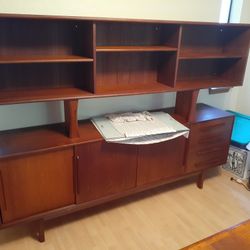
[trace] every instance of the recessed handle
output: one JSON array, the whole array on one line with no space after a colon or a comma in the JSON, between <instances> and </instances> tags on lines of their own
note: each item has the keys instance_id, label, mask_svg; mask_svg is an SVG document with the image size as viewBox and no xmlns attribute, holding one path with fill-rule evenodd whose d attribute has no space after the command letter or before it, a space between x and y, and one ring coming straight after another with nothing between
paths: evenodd
<instances>
[{"instance_id":1,"label":"recessed handle","mask_svg":"<svg viewBox=\"0 0 250 250\"><path fill-rule=\"evenodd\" d=\"M79 194L80 192L79 188L80 190L79 183L79 164L80 156L78 155L77 154L75 158L76 170L76 179L75 177L76 183L76 193Z\"/></svg>"},{"instance_id":2,"label":"recessed handle","mask_svg":"<svg viewBox=\"0 0 250 250\"><path fill-rule=\"evenodd\" d=\"M3 205L3 209L6 210L7 210L7 204L6 200L5 191L3 180L2 172L0 169L0 180L2 193Z\"/></svg>"}]
</instances>

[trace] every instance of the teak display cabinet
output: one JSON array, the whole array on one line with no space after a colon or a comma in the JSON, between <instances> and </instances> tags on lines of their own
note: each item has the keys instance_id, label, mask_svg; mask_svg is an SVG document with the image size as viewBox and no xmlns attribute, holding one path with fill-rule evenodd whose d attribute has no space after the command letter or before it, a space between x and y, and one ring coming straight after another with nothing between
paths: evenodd
<instances>
[{"instance_id":1,"label":"teak display cabinet","mask_svg":"<svg viewBox=\"0 0 250 250\"><path fill-rule=\"evenodd\" d=\"M203 188L203 174L206 169L225 163L228 151L234 118L231 114L204 104L196 105L199 89L224 86L230 87L242 85L249 50L250 30L249 25L157 21L151 20L105 19L72 17L17 15L0 15L0 104L11 104L60 100L64 101L65 123L0 132L0 194L1 228L32 221L37 222L38 240L44 241L44 221L77 211L190 176L197 176L197 187ZM150 145L123 145L106 143L90 121L77 121L78 99L128 95L149 94L161 92L177 92L175 107L162 110L169 113L180 122L190 128L190 135L188 139L181 137L162 143Z\"/></svg>"}]
</instances>

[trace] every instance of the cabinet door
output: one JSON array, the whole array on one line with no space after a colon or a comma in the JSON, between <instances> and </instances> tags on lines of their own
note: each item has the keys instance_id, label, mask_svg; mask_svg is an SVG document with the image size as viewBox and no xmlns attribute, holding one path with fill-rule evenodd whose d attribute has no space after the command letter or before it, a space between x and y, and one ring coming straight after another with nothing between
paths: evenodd
<instances>
[{"instance_id":1,"label":"cabinet door","mask_svg":"<svg viewBox=\"0 0 250 250\"><path fill-rule=\"evenodd\" d=\"M77 202L79 203L93 200L124 191L134 187L136 182L137 150L135 146L101 142L95 142L93 143L84 144L76 147L77 169L78 180L77 181Z\"/></svg>"},{"instance_id":2,"label":"cabinet door","mask_svg":"<svg viewBox=\"0 0 250 250\"><path fill-rule=\"evenodd\" d=\"M219 119L211 121L194 124L191 126L191 130L189 139L187 152L186 159L186 172L190 173L212 167L215 167L220 165L226 163L229 147L232 129L233 123L233 117L229 117L227 118Z\"/></svg>"},{"instance_id":3,"label":"cabinet door","mask_svg":"<svg viewBox=\"0 0 250 250\"><path fill-rule=\"evenodd\" d=\"M67 150L49 152L27 156L8 159L0 161L0 197L2 217L4 223L27 217L39 213L65 206L74 203L73 180L73 149L65 149Z\"/></svg>"},{"instance_id":4,"label":"cabinet door","mask_svg":"<svg viewBox=\"0 0 250 250\"><path fill-rule=\"evenodd\" d=\"M184 160L184 155L185 143L186 139L182 136L175 139L157 144L149 145L139 146L138 157L138 166L137 181L137 185L142 185L163 180L169 177L176 177L184 173L184 168L183 164Z\"/></svg>"}]
</instances>

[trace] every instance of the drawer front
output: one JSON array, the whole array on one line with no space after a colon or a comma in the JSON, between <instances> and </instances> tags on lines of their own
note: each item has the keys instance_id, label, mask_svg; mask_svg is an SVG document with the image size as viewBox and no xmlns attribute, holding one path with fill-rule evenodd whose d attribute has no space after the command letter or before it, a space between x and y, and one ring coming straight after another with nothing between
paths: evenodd
<instances>
[{"instance_id":1,"label":"drawer front","mask_svg":"<svg viewBox=\"0 0 250 250\"><path fill-rule=\"evenodd\" d=\"M186 155L186 171L191 172L206 168L213 167L226 163L230 141L233 123L233 117L229 117L212 121L195 124L192 125Z\"/></svg>"}]
</instances>

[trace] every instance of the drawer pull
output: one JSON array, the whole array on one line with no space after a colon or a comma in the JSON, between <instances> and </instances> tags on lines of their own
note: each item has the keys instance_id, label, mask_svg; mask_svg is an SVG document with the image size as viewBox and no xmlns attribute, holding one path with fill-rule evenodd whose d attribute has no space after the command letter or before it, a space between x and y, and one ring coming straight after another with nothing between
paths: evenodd
<instances>
[{"instance_id":1,"label":"drawer pull","mask_svg":"<svg viewBox=\"0 0 250 250\"><path fill-rule=\"evenodd\" d=\"M198 141L199 145L211 143L215 144L223 142L224 142L228 141L224 139L226 138L222 136L218 137L211 136L211 137L200 138ZM229 141L229 136L228 139Z\"/></svg>"},{"instance_id":2,"label":"drawer pull","mask_svg":"<svg viewBox=\"0 0 250 250\"><path fill-rule=\"evenodd\" d=\"M227 124L224 122L220 122L222 123L219 123L211 125L201 128L200 129L201 132L206 132L211 130L212 129L221 128L219 127L223 127Z\"/></svg>"},{"instance_id":3,"label":"drawer pull","mask_svg":"<svg viewBox=\"0 0 250 250\"><path fill-rule=\"evenodd\" d=\"M208 167L218 166L224 163L223 161L222 163L222 159L215 159L217 160L212 160L208 161L210 160L206 161L198 162L194 164L195 168L199 168Z\"/></svg>"},{"instance_id":4,"label":"drawer pull","mask_svg":"<svg viewBox=\"0 0 250 250\"><path fill-rule=\"evenodd\" d=\"M196 153L197 156L199 156L211 154L218 155L218 154L220 155L223 151L224 153L224 148L219 147L215 147L215 148L207 150L201 150Z\"/></svg>"}]
</instances>

